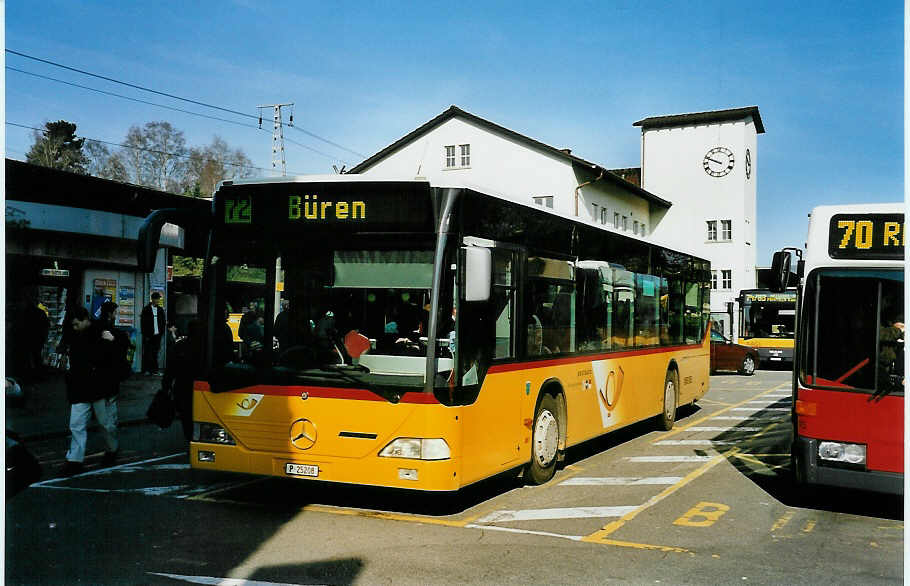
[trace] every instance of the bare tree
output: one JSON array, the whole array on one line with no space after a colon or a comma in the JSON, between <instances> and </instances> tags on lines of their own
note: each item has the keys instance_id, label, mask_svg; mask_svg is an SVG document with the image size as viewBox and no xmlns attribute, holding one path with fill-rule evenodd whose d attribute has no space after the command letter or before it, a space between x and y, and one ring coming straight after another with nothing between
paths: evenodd
<instances>
[{"instance_id":1,"label":"bare tree","mask_svg":"<svg viewBox=\"0 0 910 586\"><path fill-rule=\"evenodd\" d=\"M129 181L129 175L121 157L121 153L111 153L109 149L103 144L95 140L88 139L83 148L85 154L87 159L86 170L88 174L98 177L120 181L124 182Z\"/></svg>"},{"instance_id":2,"label":"bare tree","mask_svg":"<svg viewBox=\"0 0 910 586\"><path fill-rule=\"evenodd\" d=\"M186 165L184 158L187 153L186 142L182 131L175 129L170 123L163 121L145 123L143 127L133 126L129 129L125 141L125 147L121 152L121 159L131 182L165 191L178 192L183 182Z\"/></svg>"},{"instance_id":3,"label":"bare tree","mask_svg":"<svg viewBox=\"0 0 910 586\"><path fill-rule=\"evenodd\" d=\"M222 138L215 136L210 145L200 148L190 148L184 181L184 193L200 196L207 196L211 195L219 181L251 176L253 170L252 163L241 149L231 149L227 143Z\"/></svg>"}]
</instances>

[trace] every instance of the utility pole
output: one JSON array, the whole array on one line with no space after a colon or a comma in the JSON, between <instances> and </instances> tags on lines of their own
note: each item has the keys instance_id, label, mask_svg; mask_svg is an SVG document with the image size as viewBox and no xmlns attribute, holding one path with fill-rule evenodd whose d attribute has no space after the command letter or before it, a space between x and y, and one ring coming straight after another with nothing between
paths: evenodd
<instances>
[{"instance_id":1,"label":"utility pole","mask_svg":"<svg viewBox=\"0 0 910 586\"><path fill-rule=\"evenodd\" d=\"M288 125L293 126L293 103L284 103L282 104L262 105L258 106L259 110L259 127L262 128L262 108L273 108L273 125L272 148L272 169L277 170L280 163L281 175L286 177L286 166L282 118L281 107L290 107L291 111Z\"/></svg>"}]
</instances>

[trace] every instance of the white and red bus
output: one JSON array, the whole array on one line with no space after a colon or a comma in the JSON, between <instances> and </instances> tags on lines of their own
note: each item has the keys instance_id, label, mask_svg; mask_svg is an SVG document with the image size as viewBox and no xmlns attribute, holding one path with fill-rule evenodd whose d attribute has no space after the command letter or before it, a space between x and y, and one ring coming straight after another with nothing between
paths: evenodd
<instances>
[{"instance_id":1,"label":"white and red bus","mask_svg":"<svg viewBox=\"0 0 910 586\"><path fill-rule=\"evenodd\" d=\"M797 263L798 293L796 343L793 390L793 437L791 462L796 481L801 484L826 485L898 494L903 493L904 353L904 204L868 204L816 207L811 214L805 257ZM787 286L791 254L787 249L774 254L775 287L780 291Z\"/></svg>"}]
</instances>

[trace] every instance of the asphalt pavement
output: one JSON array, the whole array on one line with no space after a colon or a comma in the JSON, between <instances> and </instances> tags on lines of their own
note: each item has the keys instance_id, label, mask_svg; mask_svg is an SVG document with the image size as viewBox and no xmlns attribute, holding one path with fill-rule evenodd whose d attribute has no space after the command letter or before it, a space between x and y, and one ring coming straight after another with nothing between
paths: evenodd
<instances>
[{"instance_id":1,"label":"asphalt pavement","mask_svg":"<svg viewBox=\"0 0 910 586\"><path fill-rule=\"evenodd\" d=\"M24 441L36 441L69 435L69 425L70 405L67 400L65 382L62 373L50 372L45 374L36 382L26 385L24 402L20 405L7 403L5 410L5 428L14 432ZM147 422L146 411L153 397L161 385L162 376L134 373L121 384L118 399L119 427L142 424ZM93 419L90 431L96 429L97 425Z\"/></svg>"}]
</instances>

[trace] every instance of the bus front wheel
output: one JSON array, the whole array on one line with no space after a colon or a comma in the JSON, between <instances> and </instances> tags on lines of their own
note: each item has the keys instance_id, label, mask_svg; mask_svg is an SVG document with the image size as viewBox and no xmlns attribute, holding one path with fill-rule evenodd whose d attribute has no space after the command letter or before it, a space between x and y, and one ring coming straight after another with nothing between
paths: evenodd
<instances>
[{"instance_id":1,"label":"bus front wheel","mask_svg":"<svg viewBox=\"0 0 910 586\"><path fill-rule=\"evenodd\" d=\"M552 395L547 394L543 396L535 414L533 426L531 461L527 468L529 481L534 484L542 484L550 480L555 473L560 436L559 413L556 400Z\"/></svg>"},{"instance_id":2,"label":"bus front wheel","mask_svg":"<svg viewBox=\"0 0 910 586\"><path fill-rule=\"evenodd\" d=\"M667 371L664 384L663 401L663 407L660 419L660 427L664 430L668 431L672 429L675 421L677 406L677 392L676 375L675 370L671 369Z\"/></svg>"}]
</instances>

